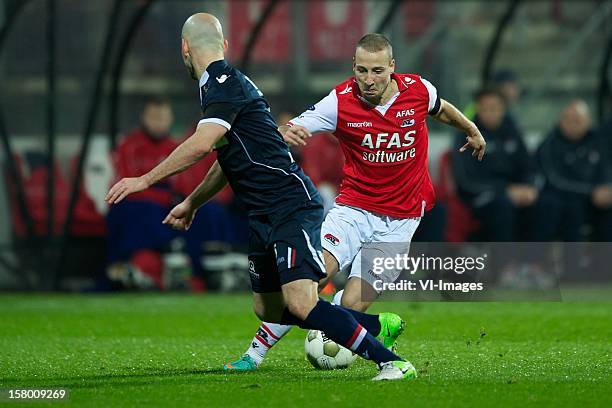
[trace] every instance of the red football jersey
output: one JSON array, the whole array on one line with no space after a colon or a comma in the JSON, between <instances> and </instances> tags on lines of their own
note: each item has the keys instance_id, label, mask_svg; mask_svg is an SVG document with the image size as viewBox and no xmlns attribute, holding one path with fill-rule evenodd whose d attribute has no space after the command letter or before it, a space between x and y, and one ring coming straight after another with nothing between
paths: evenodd
<instances>
[{"instance_id":1,"label":"red football jersey","mask_svg":"<svg viewBox=\"0 0 612 408\"><path fill-rule=\"evenodd\" d=\"M399 218L420 217L435 204L435 194L428 170L428 134L426 119L428 114L436 114L440 108L440 100L433 85L418 75L393 73L392 77L397 83L399 91L384 105L373 106L362 98L355 79L351 78L335 87L329 95L289 123L306 127L311 133L322 132L332 132L339 141L345 157L344 176L336 202L381 214Z\"/></svg>"}]
</instances>

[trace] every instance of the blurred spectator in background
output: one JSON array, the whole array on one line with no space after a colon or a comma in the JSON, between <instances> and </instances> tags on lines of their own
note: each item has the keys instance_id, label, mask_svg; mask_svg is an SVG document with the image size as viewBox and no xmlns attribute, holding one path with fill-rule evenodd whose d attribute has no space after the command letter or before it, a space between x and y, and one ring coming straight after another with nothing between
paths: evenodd
<instances>
[{"instance_id":1,"label":"blurred spectator in background","mask_svg":"<svg viewBox=\"0 0 612 408\"><path fill-rule=\"evenodd\" d=\"M594 238L599 241L612 242L612 208L608 205L601 205L603 201L609 202L603 199L604 191L609 191L609 189L600 189L596 198L597 203L599 203L600 210L595 210L595 220L599 219L601 222L599 228L596 228L596 234ZM610 110L608 118L599 127L597 131L597 136L604 147L603 154L605 155L609 162L612 162L612 111Z\"/></svg>"},{"instance_id":2,"label":"blurred spectator in background","mask_svg":"<svg viewBox=\"0 0 612 408\"><path fill-rule=\"evenodd\" d=\"M486 241L513 241L517 239L518 213L520 209L531 206L537 200L538 192L534 185L534 173L529 156L519 130L506 114L506 100L497 89L483 89L476 95L476 115L474 120L487 142L487 157L481 162L475 161L472 157L454 151L451 156L453 174L459 196L481 223ZM464 134L457 134L455 144L464 143Z\"/></svg>"},{"instance_id":3,"label":"blurred spectator in background","mask_svg":"<svg viewBox=\"0 0 612 408\"><path fill-rule=\"evenodd\" d=\"M492 80L492 87L496 88L501 93L505 100L507 105L507 110L511 111L514 106L518 103L522 93L522 89L518 78L514 72L508 69L501 69L494 74Z\"/></svg>"},{"instance_id":4,"label":"blurred spectator in background","mask_svg":"<svg viewBox=\"0 0 612 408\"><path fill-rule=\"evenodd\" d=\"M110 279L143 288L162 288L163 263L160 251L167 246L171 240L177 236L177 232L161 223L165 216L176 200L176 176L161 182L142 192L133 194L121 203L111 207L107 216L108 238L108 257L109 267L107 272ZM173 113L169 102L160 98L151 98L145 102L140 120L140 126L126 135L113 153L113 161L116 173L116 180L126 177L138 176L150 170L174 150L178 144L170 137L169 130L173 121Z\"/></svg>"},{"instance_id":5,"label":"blurred spectator in background","mask_svg":"<svg viewBox=\"0 0 612 408\"><path fill-rule=\"evenodd\" d=\"M488 88L492 88L498 90L503 97L506 103L506 114L510 116L512 121L515 120L512 113L512 109L517 105L522 94L522 88L516 74L511 69L502 69L497 71L496 71L489 82ZM465 108L464 113L468 118L473 119L476 114L476 101L474 100Z\"/></svg>"},{"instance_id":6,"label":"blurred spectator in background","mask_svg":"<svg viewBox=\"0 0 612 408\"><path fill-rule=\"evenodd\" d=\"M545 184L538 201L533 226L533 241L550 241L558 238L568 242L576 242L585 240L584 227L588 222L590 212L594 215L593 226L601 232L612 229L609 213L612 208L612 167L605 146L592 129L589 108L583 100L574 100L565 106L557 124L540 146L537 153L538 162Z\"/></svg>"}]
</instances>

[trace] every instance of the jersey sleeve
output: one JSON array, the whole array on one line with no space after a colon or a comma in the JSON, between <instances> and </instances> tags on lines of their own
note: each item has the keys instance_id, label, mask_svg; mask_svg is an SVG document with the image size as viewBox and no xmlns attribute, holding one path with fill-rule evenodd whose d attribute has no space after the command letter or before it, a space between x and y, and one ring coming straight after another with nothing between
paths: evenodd
<instances>
[{"instance_id":1,"label":"jersey sleeve","mask_svg":"<svg viewBox=\"0 0 612 408\"><path fill-rule=\"evenodd\" d=\"M224 127L228 130L230 130L233 122L241 108L239 105L227 102L218 102L207 105L204 111L203 118L199 121L198 126L205 123L215 123Z\"/></svg>"},{"instance_id":2,"label":"jersey sleeve","mask_svg":"<svg viewBox=\"0 0 612 408\"><path fill-rule=\"evenodd\" d=\"M441 104L439 95L438 95L436 87L430 82L424 78L421 77L420 79L427 89L429 97L428 110L429 115L435 115L439 112Z\"/></svg>"},{"instance_id":3,"label":"jersey sleeve","mask_svg":"<svg viewBox=\"0 0 612 408\"><path fill-rule=\"evenodd\" d=\"M327 132L332 132L336 131L338 111L338 99L335 90L332 90L329 94L317 103L309 108L299 116L289 121L287 125L297 125L305 127L310 133Z\"/></svg>"}]
</instances>

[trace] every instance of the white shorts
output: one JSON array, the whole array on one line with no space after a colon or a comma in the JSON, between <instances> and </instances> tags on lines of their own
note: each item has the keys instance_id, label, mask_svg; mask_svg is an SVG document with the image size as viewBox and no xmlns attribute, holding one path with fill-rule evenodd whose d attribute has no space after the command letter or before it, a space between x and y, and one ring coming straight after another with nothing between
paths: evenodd
<instances>
[{"instance_id":1,"label":"white shorts","mask_svg":"<svg viewBox=\"0 0 612 408\"><path fill-rule=\"evenodd\" d=\"M321 234L322 246L334 256L339 264L339 272L350 271L348 278L357 277L367 282L373 287L376 280L381 280L386 283L395 282L402 270L388 270L379 275L373 273L369 267L363 274L361 269L362 247L363 243L390 243L380 247L389 253L382 256L395 257L396 254L408 253L411 240L421 220L419 217L411 218L396 218L374 213L361 209L344 205L335 204L328 213L322 225ZM392 244L400 244L401 248Z\"/></svg>"}]
</instances>

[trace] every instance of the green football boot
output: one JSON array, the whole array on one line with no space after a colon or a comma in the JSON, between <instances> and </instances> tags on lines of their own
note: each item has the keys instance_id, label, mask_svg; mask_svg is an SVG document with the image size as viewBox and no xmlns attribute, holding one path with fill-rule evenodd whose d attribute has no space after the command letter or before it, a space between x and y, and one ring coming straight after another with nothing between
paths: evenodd
<instances>
[{"instance_id":1,"label":"green football boot","mask_svg":"<svg viewBox=\"0 0 612 408\"><path fill-rule=\"evenodd\" d=\"M236 361L229 363L224 364L223 369L227 371L255 371L258 367L255 361L248 354L244 354L241 358Z\"/></svg>"},{"instance_id":2,"label":"green football boot","mask_svg":"<svg viewBox=\"0 0 612 408\"><path fill-rule=\"evenodd\" d=\"M379 334L376 338L379 341L388 349L395 353L396 349L396 341L400 334L404 331L405 323L398 314L391 313L379 313L379 321L381 326L381 330Z\"/></svg>"},{"instance_id":3,"label":"green football boot","mask_svg":"<svg viewBox=\"0 0 612 408\"><path fill-rule=\"evenodd\" d=\"M379 374L372 379L373 381L394 380L399 380L403 379L410 380L417 378L417 372L413 365L410 362L401 360L391 361L383 363L379 366L380 370Z\"/></svg>"}]
</instances>

